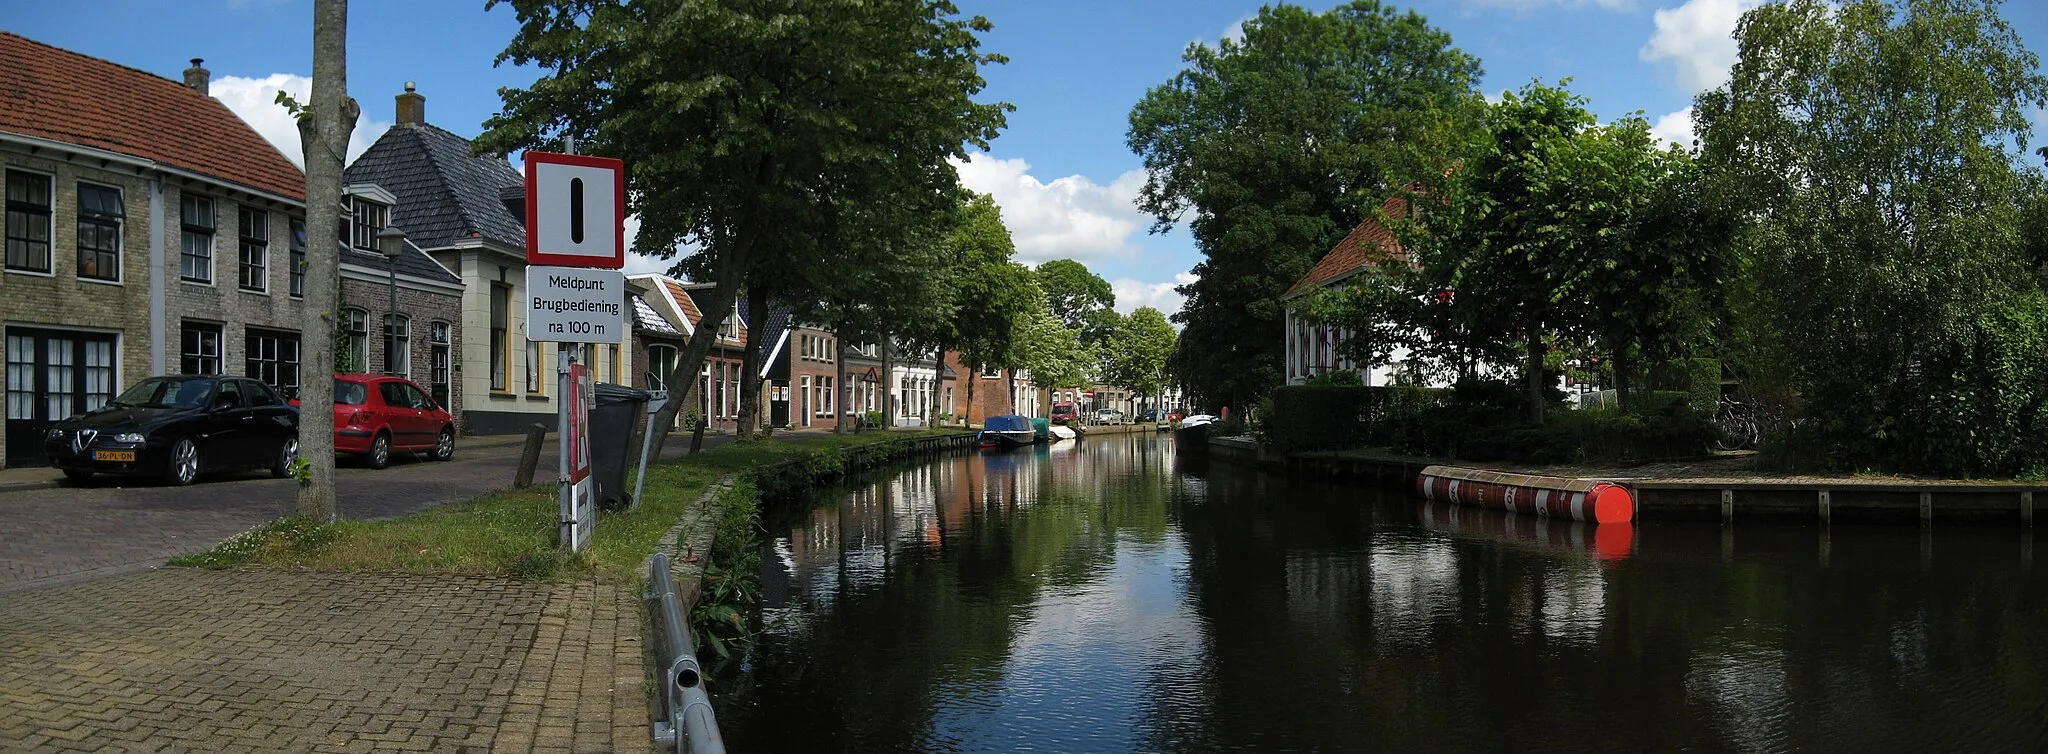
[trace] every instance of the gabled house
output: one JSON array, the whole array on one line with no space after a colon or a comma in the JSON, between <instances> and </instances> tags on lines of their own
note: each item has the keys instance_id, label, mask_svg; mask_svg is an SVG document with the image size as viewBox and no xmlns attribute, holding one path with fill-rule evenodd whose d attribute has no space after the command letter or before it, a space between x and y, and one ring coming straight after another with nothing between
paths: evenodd
<instances>
[{"instance_id":1,"label":"gabled house","mask_svg":"<svg viewBox=\"0 0 2048 754\"><path fill-rule=\"evenodd\" d=\"M530 423L552 424L558 392L557 344L525 339L525 240L522 174L502 158L471 155L469 140L425 121L425 98L409 84L395 99L395 124L347 169L344 180L352 186L375 187L389 196L388 206L375 193L359 192L352 197L353 234L371 234L387 224L403 231L411 242L460 283L461 303L446 343L452 354L449 379L451 393L461 396L460 419L467 434L519 433ZM585 352L600 381L632 374L633 348L599 343ZM415 284L424 287L431 271L415 262L400 270L402 281L410 270ZM401 290L400 310L408 305Z\"/></svg>"},{"instance_id":2,"label":"gabled house","mask_svg":"<svg viewBox=\"0 0 2048 754\"><path fill-rule=\"evenodd\" d=\"M743 297L737 301L736 308L744 323L748 323L760 342L761 357L759 363L765 397L763 421L769 427L784 428L793 427L792 403L797 397L792 389L792 365L788 357L787 344L791 332L792 310L789 306L775 305L762 307Z\"/></svg>"},{"instance_id":3,"label":"gabled house","mask_svg":"<svg viewBox=\"0 0 2048 754\"><path fill-rule=\"evenodd\" d=\"M686 383L678 376L672 378L668 387L672 399L684 399L686 408L678 412L679 428L688 428L687 418L693 413L706 419L711 427L729 431L737 427L740 404L746 327L736 311L722 322L706 361L693 381ZM711 285L689 284L666 276L647 274L631 276L628 282L642 284L650 291L641 300L682 335L671 352L665 344L655 343L647 346L649 362L663 373L672 372L686 340L703 324L702 310L696 296L708 296Z\"/></svg>"},{"instance_id":4,"label":"gabled house","mask_svg":"<svg viewBox=\"0 0 2048 754\"><path fill-rule=\"evenodd\" d=\"M1409 258L1392 232L1377 217L1398 217L1409 211L1406 200L1397 196L1385 200L1378 215L1367 217L1331 248L1305 276L1292 285L1282 298L1285 307L1286 375L1288 384L1301 384L1313 376L1332 371L1345 370L1357 372L1365 385L1385 385L1393 382L1394 367L1364 368L1339 354L1338 346L1350 335L1349 330L1312 321L1300 311L1304 297L1320 289L1339 289L1358 276L1369 273L1383 264L1409 264ZM1406 359L1406 352L1396 351L1392 360L1396 365Z\"/></svg>"},{"instance_id":5,"label":"gabled house","mask_svg":"<svg viewBox=\"0 0 2048 754\"><path fill-rule=\"evenodd\" d=\"M821 327L800 321L793 321L780 341L774 372L791 391L789 423L794 427L835 427L840 395L838 389L838 339L833 333ZM846 376L850 379L855 376L850 370Z\"/></svg>"},{"instance_id":6,"label":"gabled house","mask_svg":"<svg viewBox=\"0 0 2048 754\"><path fill-rule=\"evenodd\" d=\"M303 305L288 293L299 272L292 240L303 236L303 175L288 159L208 93L209 73L196 58L179 81L0 31L0 183L4 183L4 268L0 268L0 325L5 332L6 426L0 449L8 466L42 464L41 436L53 422L99 407L139 377L164 373L251 374L281 389L296 385L296 368L284 370L283 353L269 346L297 333Z\"/></svg>"}]
</instances>

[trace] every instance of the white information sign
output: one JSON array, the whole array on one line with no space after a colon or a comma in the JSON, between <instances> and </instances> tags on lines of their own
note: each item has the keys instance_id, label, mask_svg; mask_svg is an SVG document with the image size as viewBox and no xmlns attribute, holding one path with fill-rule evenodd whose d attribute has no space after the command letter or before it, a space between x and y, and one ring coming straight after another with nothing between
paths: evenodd
<instances>
[{"instance_id":1,"label":"white information sign","mask_svg":"<svg viewBox=\"0 0 2048 754\"><path fill-rule=\"evenodd\" d=\"M525 305L526 338L532 341L623 344L627 334L625 315L626 290L622 270L570 267L528 266L526 274Z\"/></svg>"}]
</instances>

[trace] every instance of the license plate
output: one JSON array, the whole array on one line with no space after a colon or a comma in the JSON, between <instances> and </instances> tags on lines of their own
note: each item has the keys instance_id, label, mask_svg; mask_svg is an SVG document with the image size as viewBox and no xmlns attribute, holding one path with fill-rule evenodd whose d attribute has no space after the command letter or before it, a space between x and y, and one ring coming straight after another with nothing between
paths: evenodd
<instances>
[{"instance_id":1,"label":"license plate","mask_svg":"<svg viewBox=\"0 0 2048 754\"><path fill-rule=\"evenodd\" d=\"M135 451L116 451L98 450L93 453L94 460L99 461L122 462L133 462L135 459Z\"/></svg>"}]
</instances>

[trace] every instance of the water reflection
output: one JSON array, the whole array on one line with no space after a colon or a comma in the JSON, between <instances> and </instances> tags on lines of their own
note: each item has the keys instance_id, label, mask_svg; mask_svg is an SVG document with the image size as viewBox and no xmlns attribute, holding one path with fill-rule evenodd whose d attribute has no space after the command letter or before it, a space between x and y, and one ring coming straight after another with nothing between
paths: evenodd
<instances>
[{"instance_id":1,"label":"water reflection","mask_svg":"<svg viewBox=\"0 0 2048 754\"><path fill-rule=\"evenodd\" d=\"M718 678L722 721L735 751L902 750L976 751L1599 750L2044 750L2048 741L2048 593L2020 564L2032 553L2013 530L1907 530L1663 525L1594 528L1496 512L1426 507L1392 491L1291 481L1228 465L1176 460L1169 441L1127 436L1090 438L1076 445L949 457L772 511L763 578L776 627L740 672Z\"/></svg>"}]
</instances>

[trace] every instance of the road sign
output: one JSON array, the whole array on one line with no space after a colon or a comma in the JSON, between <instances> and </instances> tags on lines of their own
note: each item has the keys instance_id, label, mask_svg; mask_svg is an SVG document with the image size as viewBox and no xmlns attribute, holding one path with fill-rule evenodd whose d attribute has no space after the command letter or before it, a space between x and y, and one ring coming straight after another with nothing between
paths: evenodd
<instances>
[{"instance_id":1,"label":"road sign","mask_svg":"<svg viewBox=\"0 0 2048 754\"><path fill-rule=\"evenodd\" d=\"M525 168L527 254L528 264L580 267L622 268L626 249L623 234L625 213L624 172L623 162L617 159L527 151L522 157Z\"/></svg>"},{"instance_id":2,"label":"road sign","mask_svg":"<svg viewBox=\"0 0 2048 754\"><path fill-rule=\"evenodd\" d=\"M560 542L573 552L585 549L594 530L596 515L594 500L594 481L590 479L590 459L588 410L594 398L594 386L590 370L583 363L572 363L568 371L565 407L568 417L563 434L565 445L562 455L566 457L568 473L564 475L564 493L561 497Z\"/></svg>"},{"instance_id":3,"label":"road sign","mask_svg":"<svg viewBox=\"0 0 2048 754\"><path fill-rule=\"evenodd\" d=\"M573 267L528 266L526 283L526 338L535 341L579 343L624 343L627 333L624 316L626 296L624 277L620 270Z\"/></svg>"}]
</instances>

